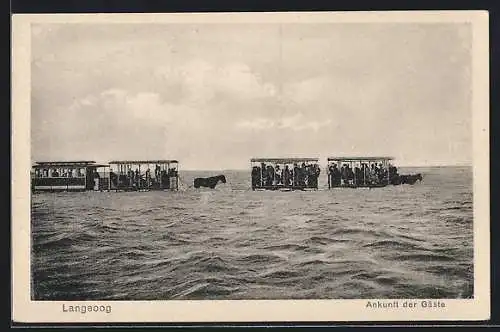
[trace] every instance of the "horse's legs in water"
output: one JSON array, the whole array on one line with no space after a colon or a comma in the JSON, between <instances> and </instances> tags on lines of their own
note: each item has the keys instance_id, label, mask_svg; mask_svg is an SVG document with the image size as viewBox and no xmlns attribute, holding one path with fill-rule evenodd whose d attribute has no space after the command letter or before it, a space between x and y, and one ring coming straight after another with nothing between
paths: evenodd
<instances>
[{"instance_id":1,"label":"horse's legs in water","mask_svg":"<svg viewBox=\"0 0 500 332\"><path fill-rule=\"evenodd\" d=\"M213 189L215 189L216 185L219 183L220 179L221 178L217 178L215 181L210 184L210 188Z\"/></svg>"}]
</instances>

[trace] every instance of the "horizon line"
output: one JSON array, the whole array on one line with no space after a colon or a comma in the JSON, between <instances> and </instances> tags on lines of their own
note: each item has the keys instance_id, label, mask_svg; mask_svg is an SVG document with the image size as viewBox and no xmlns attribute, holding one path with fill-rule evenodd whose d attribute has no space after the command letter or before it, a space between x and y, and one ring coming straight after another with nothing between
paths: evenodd
<instances>
[{"instance_id":1,"label":"horizon line","mask_svg":"<svg viewBox=\"0 0 500 332\"><path fill-rule=\"evenodd\" d=\"M396 167L401 168L401 167L406 168L408 167L413 168L440 167L471 167L474 165L470 164L431 164L423 165L408 164L404 165L396 165ZM247 171L250 169L248 168L222 168L214 169L206 168L208 169L198 168L183 168L179 169L180 172L185 171L204 171L208 172L225 171Z\"/></svg>"}]
</instances>

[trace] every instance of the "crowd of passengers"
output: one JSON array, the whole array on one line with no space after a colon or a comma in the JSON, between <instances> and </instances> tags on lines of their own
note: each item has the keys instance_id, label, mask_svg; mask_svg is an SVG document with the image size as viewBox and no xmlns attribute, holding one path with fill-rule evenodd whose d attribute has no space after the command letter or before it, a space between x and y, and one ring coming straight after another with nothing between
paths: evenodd
<instances>
[{"instance_id":1,"label":"crowd of passengers","mask_svg":"<svg viewBox=\"0 0 500 332\"><path fill-rule=\"evenodd\" d=\"M117 174L114 172L110 172L110 178L112 184L118 187L124 186L135 187L157 187L161 186L167 188L169 187L170 183L170 178L177 178L178 172L176 168L171 168L167 170L162 170L160 166L157 164L153 175L149 167L145 172L145 174L141 174L138 169L134 170L129 169L128 171Z\"/></svg>"},{"instance_id":2,"label":"crowd of passengers","mask_svg":"<svg viewBox=\"0 0 500 332\"><path fill-rule=\"evenodd\" d=\"M398 175L397 168L391 165L385 167L381 164L377 165L376 163L369 165L365 163L360 163L362 164L353 168L348 164L343 164L339 169L336 163L329 166L330 185L335 186L346 186L351 185L355 186L364 185L374 185L391 183L391 179Z\"/></svg>"},{"instance_id":3,"label":"crowd of passengers","mask_svg":"<svg viewBox=\"0 0 500 332\"><path fill-rule=\"evenodd\" d=\"M39 178L58 177L83 177L85 176L81 169L77 168L78 169L72 168L67 169L63 168L58 168L60 169L35 169L35 177Z\"/></svg>"},{"instance_id":4,"label":"crowd of passengers","mask_svg":"<svg viewBox=\"0 0 500 332\"><path fill-rule=\"evenodd\" d=\"M270 187L275 186L311 188L318 188L318 178L321 172L318 164L310 164L302 163L300 166L296 163L290 166L286 164L281 169L280 165L273 166L273 164L269 164L261 163L260 167L255 165L252 169L252 188L261 187Z\"/></svg>"},{"instance_id":5,"label":"crowd of passengers","mask_svg":"<svg viewBox=\"0 0 500 332\"><path fill-rule=\"evenodd\" d=\"M138 169L134 170L129 170L125 172L120 172L116 173L112 171L110 173L111 182L116 186L132 186L151 187L160 184L165 187L169 186L171 176L172 177L177 177L178 172L174 167L167 170L162 170L158 164L154 170L154 174L152 174L150 169L146 170L145 174L141 174ZM76 178L81 178L85 177L85 169L77 168L54 168L52 169L35 169L34 174L35 178L57 178L61 177ZM93 168L91 173L87 174L90 178L101 178L100 174L96 171Z\"/></svg>"}]
</instances>

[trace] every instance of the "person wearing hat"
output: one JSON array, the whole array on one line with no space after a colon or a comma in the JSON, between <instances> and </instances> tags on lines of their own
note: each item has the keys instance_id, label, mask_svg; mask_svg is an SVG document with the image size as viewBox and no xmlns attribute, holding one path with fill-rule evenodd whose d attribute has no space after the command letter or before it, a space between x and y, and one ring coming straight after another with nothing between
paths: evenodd
<instances>
[{"instance_id":1,"label":"person wearing hat","mask_svg":"<svg viewBox=\"0 0 500 332\"><path fill-rule=\"evenodd\" d=\"M281 178L282 178L281 174L282 172L279 165L276 165L275 171L274 184L275 185L276 185L280 184L282 180Z\"/></svg>"}]
</instances>

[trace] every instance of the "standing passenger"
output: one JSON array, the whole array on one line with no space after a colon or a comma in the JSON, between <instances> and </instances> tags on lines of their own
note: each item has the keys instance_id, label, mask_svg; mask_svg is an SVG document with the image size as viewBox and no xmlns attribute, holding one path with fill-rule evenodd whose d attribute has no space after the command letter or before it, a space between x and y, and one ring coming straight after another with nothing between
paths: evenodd
<instances>
[{"instance_id":1,"label":"standing passenger","mask_svg":"<svg viewBox=\"0 0 500 332\"><path fill-rule=\"evenodd\" d=\"M354 183L357 187L362 181L362 172L359 166L356 166L355 169L354 173L355 175L355 183Z\"/></svg>"},{"instance_id":2,"label":"standing passenger","mask_svg":"<svg viewBox=\"0 0 500 332\"><path fill-rule=\"evenodd\" d=\"M275 174L274 167L273 169L272 165L268 165L267 168L267 180L266 185L268 186L272 186L274 181Z\"/></svg>"},{"instance_id":3,"label":"standing passenger","mask_svg":"<svg viewBox=\"0 0 500 332\"><path fill-rule=\"evenodd\" d=\"M160 179L161 175L161 169L160 165L156 165L155 170L155 177L157 181Z\"/></svg>"},{"instance_id":4,"label":"standing passenger","mask_svg":"<svg viewBox=\"0 0 500 332\"><path fill-rule=\"evenodd\" d=\"M342 180L341 184L344 185L348 184L348 166L349 165L345 164L342 167L341 172L341 176Z\"/></svg>"},{"instance_id":5,"label":"standing passenger","mask_svg":"<svg viewBox=\"0 0 500 332\"><path fill-rule=\"evenodd\" d=\"M367 164L364 164L364 183L365 185L369 185L370 183L370 170Z\"/></svg>"},{"instance_id":6,"label":"standing passenger","mask_svg":"<svg viewBox=\"0 0 500 332\"><path fill-rule=\"evenodd\" d=\"M333 180L334 186L340 186L341 184L341 171L338 167L337 164L334 164L333 167L333 172L334 182Z\"/></svg>"},{"instance_id":7,"label":"standing passenger","mask_svg":"<svg viewBox=\"0 0 500 332\"><path fill-rule=\"evenodd\" d=\"M318 179L321 172L320 168L318 164L315 164L311 166L312 171L311 177L312 180L309 187L318 189Z\"/></svg>"},{"instance_id":8,"label":"standing passenger","mask_svg":"<svg viewBox=\"0 0 500 332\"><path fill-rule=\"evenodd\" d=\"M151 184L151 177L150 170L148 167L145 173L145 177L146 183L147 188L150 188Z\"/></svg>"},{"instance_id":9,"label":"standing passenger","mask_svg":"<svg viewBox=\"0 0 500 332\"><path fill-rule=\"evenodd\" d=\"M298 186L299 184L299 173L300 173L298 165L295 163L294 162L293 173L293 186Z\"/></svg>"},{"instance_id":10,"label":"standing passenger","mask_svg":"<svg viewBox=\"0 0 500 332\"><path fill-rule=\"evenodd\" d=\"M291 177L289 166L287 165L286 164L283 173L283 184L286 186L290 186L290 175Z\"/></svg>"},{"instance_id":11,"label":"standing passenger","mask_svg":"<svg viewBox=\"0 0 500 332\"><path fill-rule=\"evenodd\" d=\"M260 171L260 167L256 166L254 166L253 165L251 174L252 184L252 189L254 189L259 186L260 186L260 178L261 176Z\"/></svg>"},{"instance_id":12,"label":"standing passenger","mask_svg":"<svg viewBox=\"0 0 500 332\"><path fill-rule=\"evenodd\" d=\"M370 176L370 180L372 184L376 184L378 179L377 178L377 174L375 164L371 164Z\"/></svg>"},{"instance_id":13,"label":"standing passenger","mask_svg":"<svg viewBox=\"0 0 500 332\"><path fill-rule=\"evenodd\" d=\"M328 168L328 177L330 186L333 186L334 182L334 169L333 165L329 165Z\"/></svg>"},{"instance_id":14,"label":"standing passenger","mask_svg":"<svg viewBox=\"0 0 500 332\"><path fill-rule=\"evenodd\" d=\"M281 184L282 178L282 172L279 165L276 165L275 172L274 184L276 185Z\"/></svg>"},{"instance_id":15,"label":"standing passenger","mask_svg":"<svg viewBox=\"0 0 500 332\"><path fill-rule=\"evenodd\" d=\"M305 187L307 178L306 180L307 175L306 164L303 162L300 168L299 173L299 184L301 187Z\"/></svg>"}]
</instances>

